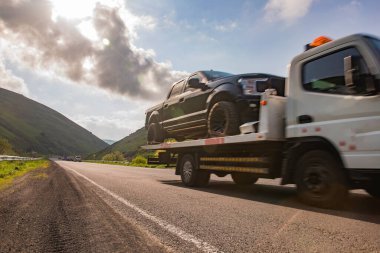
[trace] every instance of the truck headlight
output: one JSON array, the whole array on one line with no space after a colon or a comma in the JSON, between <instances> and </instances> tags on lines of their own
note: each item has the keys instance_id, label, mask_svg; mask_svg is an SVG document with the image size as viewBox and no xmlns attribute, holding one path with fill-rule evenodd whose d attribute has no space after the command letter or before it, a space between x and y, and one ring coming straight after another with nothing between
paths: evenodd
<instances>
[{"instance_id":1,"label":"truck headlight","mask_svg":"<svg viewBox=\"0 0 380 253\"><path fill-rule=\"evenodd\" d=\"M265 90L265 89L269 88L268 82L268 78L240 78L237 82L241 85L243 92L244 95L258 95L262 94Z\"/></svg>"},{"instance_id":2,"label":"truck headlight","mask_svg":"<svg viewBox=\"0 0 380 253\"><path fill-rule=\"evenodd\" d=\"M248 79L240 78L238 81L239 84L241 85L243 92L244 95L253 95L257 94L256 85L255 79Z\"/></svg>"}]
</instances>

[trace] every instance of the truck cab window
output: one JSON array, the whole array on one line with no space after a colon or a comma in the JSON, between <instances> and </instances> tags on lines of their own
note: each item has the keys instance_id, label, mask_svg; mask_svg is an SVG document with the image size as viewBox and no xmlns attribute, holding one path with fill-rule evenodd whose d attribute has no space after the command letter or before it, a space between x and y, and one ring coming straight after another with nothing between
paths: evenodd
<instances>
[{"instance_id":1,"label":"truck cab window","mask_svg":"<svg viewBox=\"0 0 380 253\"><path fill-rule=\"evenodd\" d=\"M363 94L366 90L367 84L370 80L370 77L368 69L363 59L357 49L353 48L348 48L311 61L307 63L303 66L303 86L305 90L309 91L334 94L353 95ZM357 74L357 79L356 88L350 88L345 85L344 70L344 58L351 55L355 60L355 66L359 71Z\"/></svg>"},{"instance_id":2,"label":"truck cab window","mask_svg":"<svg viewBox=\"0 0 380 253\"><path fill-rule=\"evenodd\" d=\"M184 84L184 80L181 80L181 81L175 84L174 85L168 97L171 98L176 96L180 94L181 94L183 85Z\"/></svg>"}]
</instances>

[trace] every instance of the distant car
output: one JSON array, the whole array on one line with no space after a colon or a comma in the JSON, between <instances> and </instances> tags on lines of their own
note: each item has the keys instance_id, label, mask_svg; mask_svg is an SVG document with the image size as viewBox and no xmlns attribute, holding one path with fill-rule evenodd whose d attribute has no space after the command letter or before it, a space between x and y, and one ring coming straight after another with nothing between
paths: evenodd
<instances>
[{"instance_id":1,"label":"distant car","mask_svg":"<svg viewBox=\"0 0 380 253\"><path fill-rule=\"evenodd\" d=\"M273 88L277 90L278 95L284 96L285 78L268 74L256 73L235 75L228 73L217 71L198 71L183 79L173 84L167 96L165 101L151 108L146 111L146 117L145 126L148 131L147 139L149 144L162 142L166 138L175 138L178 142L187 139L191 139L222 136L238 134L240 125L247 122L258 121L259 103L261 95L267 88Z\"/></svg>"},{"instance_id":2,"label":"distant car","mask_svg":"<svg viewBox=\"0 0 380 253\"><path fill-rule=\"evenodd\" d=\"M74 162L81 162L81 156L75 156L74 158Z\"/></svg>"}]
</instances>

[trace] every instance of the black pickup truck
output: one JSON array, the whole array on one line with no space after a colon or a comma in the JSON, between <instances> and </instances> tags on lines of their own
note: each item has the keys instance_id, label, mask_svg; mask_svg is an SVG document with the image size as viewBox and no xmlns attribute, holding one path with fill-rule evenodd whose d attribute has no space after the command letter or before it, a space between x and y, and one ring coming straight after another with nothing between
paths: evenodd
<instances>
[{"instance_id":1,"label":"black pickup truck","mask_svg":"<svg viewBox=\"0 0 380 253\"><path fill-rule=\"evenodd\" d=\"M247 122L258 121L259 104L261 93L268 88L273 88L277 90L278 95L284 96L285 78L268 74L256 73L235 75L223 72L210 70L212 71L198 71L183 79L173 84L167 96L165 101L147 110L145 126L148 131L148 144L163 142L167 138L173 138L179 141L186 139L190 139L231 135L238 134L240 125Z\"/></svg>"}]
</instances>

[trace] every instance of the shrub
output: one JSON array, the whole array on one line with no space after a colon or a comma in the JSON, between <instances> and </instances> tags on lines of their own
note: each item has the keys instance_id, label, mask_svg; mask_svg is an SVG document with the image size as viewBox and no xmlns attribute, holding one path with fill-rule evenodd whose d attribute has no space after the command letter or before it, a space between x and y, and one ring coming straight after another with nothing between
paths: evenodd
<instances>
[{"instance_id":1,"label":"shrub","mask_svg":"<svg viewBox=\"0 0 380 253\"><path fill-rule=\"evenodd\" d=\"M119 151L115 151L115 152L110 153L103 156L102 160L109 161L123 161L124 159L124 158L123 154Z\"/></svg>"},{"instance_id":2,"label":"shrub","mask_svg":"<svg viewBox=\"0 0 380 253\"><path fill-rule=\"evenodd\" d=\"M13 151L12 145L8 142L8 140L4 138L0 138L0 154L5 155L13 155L17 154Z\"/></svg>"},{"instance_id":3,"label":"shrub","mask_svg":"<svg viewBox=\"0 0 380 253\"><path fill-rule=\"evenodd\" d=\"M132 161L132 164L141 165L146 165L147 163L147 159L144 157L140 155L136 156Z\"/></svg>"}]
</instances>

